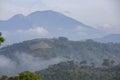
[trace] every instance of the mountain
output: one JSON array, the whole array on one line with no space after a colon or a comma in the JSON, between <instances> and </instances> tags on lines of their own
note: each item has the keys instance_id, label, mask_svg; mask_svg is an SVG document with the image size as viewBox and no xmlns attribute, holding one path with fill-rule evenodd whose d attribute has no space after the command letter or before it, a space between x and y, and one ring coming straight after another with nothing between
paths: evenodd
<instances>
[{"instance_id":1,"label":"mountain","mask_svg":"<svg viewBox=\"0 0 120 80\"><path fill-rule=\"evenodd\" d=\"M86 39L90 38L90 39L94 38L98 38L107 34L94 28L90 26L76 20L65 15L61 13L49 10L45 10L47 11L37 11L30 14L26 16L22 15L23 14L18 14L14 16L8 20L1 20L0 23L0 29L4 34L6 38L7 41L11 43L11 42L13 43L22 41L36 38L47 37L53 37L64 36L69 38L73 40L77 40Z\"/></svg>"},{"instance_id":2,"label":"mountain","mask_svg":"<svg viewBox=\"0 0 120 80\"><path fill-rule=\"evenodd\" d=\"M111 42L116 43L120 43L120 34L112 34L108 35L102 38L97 39L96 41L105 42Z\"/></svg>"},{"instance_id":3,"label":"mountain","mask_svg":"<svg viewBox=\"0 0 120 80\"><path fill-rule=\"evenodd\" d=\"M6 74L7 71L7 74L13 74L18 73L22 71L30 70L31 71L35 71L40 70L46 68L50 65L56 64L62 62L72 60L79 62L85 60L89 63L87 64L94 63L97 65L95 66L100 66L101 62L102 64L103 59L108 59L113 60L117 63L120 63L120 44L106 43L102 43L94 42L93 40L79 41L73 41L66 39L68 38L62 37L58 37L60 38L47 38L37 39L26 41L19 43L18 43L4 47L0 49L0 70L2 74Z\"/></svg>"}]
</instances>

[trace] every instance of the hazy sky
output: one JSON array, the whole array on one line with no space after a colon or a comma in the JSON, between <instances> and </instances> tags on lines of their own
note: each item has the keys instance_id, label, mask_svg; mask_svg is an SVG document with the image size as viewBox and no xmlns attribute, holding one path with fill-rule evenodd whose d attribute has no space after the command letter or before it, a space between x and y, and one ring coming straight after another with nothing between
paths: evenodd
<instances>
[{"instance_id":1,"label":"hazy sky","mask_svg":"<svg viewBox=\"0 0 120 80\"><path fill-rule=\"evenodd\" d=\"M119 6L120 0L0 0L0 20L4 20L8 19L14 15L20 13L24 14L25 15L30 14L32 12L40 10L52 10L57 11L74 18L84 23L105 31L112 33L120 33L120 10Z\"/></svg>"}]
</instances>

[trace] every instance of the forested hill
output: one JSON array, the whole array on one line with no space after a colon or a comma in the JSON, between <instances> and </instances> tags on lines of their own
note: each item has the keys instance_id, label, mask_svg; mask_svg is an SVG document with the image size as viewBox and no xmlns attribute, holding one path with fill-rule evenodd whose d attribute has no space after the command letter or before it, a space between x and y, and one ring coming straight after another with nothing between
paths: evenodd
<instances>
[{"instance_id":1,"label":"forested hill","mask_svg":"<svg viewBox=\"0 0 120 80\"><path fill-rule=\"evenodd\" d=\"M39 71L36 72L37 75L42 76L43 80L120 80L120 65L114 65L108 66L109 62L105 63L107 62L105 61L102 62L107 64L105 64L101 67L97 67L89 65L86 63L82 63L79 65L75 65L77 64L72 61L68 61L70 62L63 62L56 65L51 66L47 69Z\"/></svg>"},{"instance_id":2,"label":"forested hill","mask_svg":"<svg viewBox=\"0 0 120 80\"><path fill-rule=\"evenodd\" d=\"M14 60L14 53L18 53L21 54L20 52L24 53L31 54L34 56L41 57L45 59L49 59L57 57L64 58L67 60L73 60L78 61L87 60L89 62L93 62L99 64L101 64L103 59L109 59L113 60L117 62L120 62L120 45L119 43L115 44L111 43L99 43L92 40L80 41L73 41L66 39L68 38L62 37L58 37L60 38L47 38L37 39L26 41L19 43L18 43L4 47L0 49L0 55L3 55L8 57Z\"/></svg>"}]
</instances>

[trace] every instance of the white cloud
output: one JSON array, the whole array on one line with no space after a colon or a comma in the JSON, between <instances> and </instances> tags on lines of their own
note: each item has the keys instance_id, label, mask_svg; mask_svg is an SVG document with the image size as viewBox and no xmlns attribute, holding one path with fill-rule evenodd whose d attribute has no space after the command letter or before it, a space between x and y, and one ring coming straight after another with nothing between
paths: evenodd
<instances>
[{"instance_id":1,"label":"white cloud","mask_svg":"<svg viewBox=\"0 0 120 80\"><path fill-rule=\"evenodd\" d=\"M2 55L0 55L0 68L1 74L4 74L4 71L7 71L5 72L9 74L9 72L13 72L14 68L15 70L15 65L16 65L14 61L13 61L7 57ZM8 68L8 66L9 66L9 67Z\"/></svg>"},{"instance_id":2,"label":"white cloud","mask_svg":"<svg viewBox=\"0 0 120 80\"><path fill-rule=\"evenodd\" d=\"M2 55L0 55L0 73L2 74L6 74L10 76L13 75L17 74L23 71L29 70L30 71L34 71L32 72L47 68L49 65L57 64L58 63L65 60L65 59L57 57L53 58L47 60L43 58L38 56L39 57L35 56L34 56L28 53L22 53L16 52L18 53L11 53L11 56L14 58L10 58L6 56Z\"/></svg>"},{"instance_id":3,"label":"white cloud","mask_svg":"<svg viewBox=\"0 0 120 80\"><path fill-rule=\"evenodd\" d=\"M31 28L26 30L19 30L16 32L22 34L27 35L36 35L45 36L49 34L49 33L45 28L41 27L33 27L35 28Z\"/></svg>"},{"instance_id":4,"label":"white cloud","mask_svg":"<svg viewBox=\"0 0 120 80\"><path fill-rule=\"evenodd\" d=\"M2 31L3 35L4 38L5 36L5 44L4 42L5 45L8 44L6 45L11 44L23 41L28 40L39 38L51 37L52 36L50 32L46 29L43 27L31 27L33 28L25 29L27 30L21 29L17 30L13 32L14 31L8 31L10 32L6 31Z\"/></svg>"}]
</instances>

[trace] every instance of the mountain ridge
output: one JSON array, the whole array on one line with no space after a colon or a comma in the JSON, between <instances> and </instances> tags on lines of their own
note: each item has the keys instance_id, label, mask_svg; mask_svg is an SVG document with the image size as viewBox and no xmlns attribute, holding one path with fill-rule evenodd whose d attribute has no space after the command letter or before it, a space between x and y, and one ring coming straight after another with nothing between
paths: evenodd
<instances>
[{"instance_id":1,"label":"mountain ridge","mask_svg":"<svg viewBox=\"0 0 120 80\"><path fill-rule=\"evenodd\" d=\"M107 35L101 38L95 40L97 41L107 43L111 42L116 43L120 43L120 34L111 34Z\"/></svg>"},{"instance_id":2,"label":"mountain ridge","mask_svg":"<svg viewBox=\"0 0 120 80\"><path fill-rule=\"evenodd\" d=\"M120 47L119 43L117 44L111 43L113 44L109 43L102 43L96 42L92 40L80 41L75 41L67 40L69 39L64 37L60 37L58 38L46 38L36 39L24 41L20 43L16 43L12 45L7 46L0 49L0 53L2 54L5 53L5 55L11 55L13 54L9 54L9 53L23 52L32 54L36 56L37 55L42 55L42 57L50 57L49 54L55 57L57 54L57 56L61 56L61 55L65 57L70 56L68 57L73 58L69 55L73 55L75 57L79 57L75 55L83 56L85 57L80 57L84 59L83 60L85 59L83 58L87 59L85 58L88 57L90 58L87 58L88 59L96 58L92 56L94 55L95 56L97 55L99 59L104 57L105 58L110 57L114 58L119 56L118 54L120 51L118 50ZM117 49L118 53L116 53L112 54L112 48L115 52ZM95 52L93 51L95 50L99 49L97 50L101 52ZM45 53L46 54L47 52L48 56L43 54ZM10 52L8 51L8 54L6 51L8 50L10 50ZM111 47L114 46L114 48ZM65 49L65 51L62 50ZM74 49L73 50L73 51L70 50ZM57 49L58 51L55 50ZM112 56L113 54L114 56ZM116 55L118 55L118 56L116 56ZM91 58L89 57L93 57Z\"/></svg>"},{"instance_id":3,"label":"mountain ridge","mask_svg":"<svg viewBox=\"0 0 120 80\"><path fill-rule=\"evenodd\" d=\"M30 14L26 16L25 16L21 14L16 15L11 18L8 20L4 21L0 21L0 27L1 31L6 32L7 32L11 35L6 37L6 39L10 41L8 42L16 42L15 39L11 39L10 37L12 36L14 38L18 38L19 35L19 38L24 39L20 41L22 41L31 39L36 38L45 37L56 37L63 36L67 37L71 39L78 40L85 39L89 39L98 38L102 36L106 35L106 33L102 31L96 29L90 26L83 23L72 18L61 13L54 11L48 10L46 11L39 11L33 12ZM31 31L31 33L35 32L36 29L36 33L38 31L37 29L39 28L39 32L41 33L40 31L47 32L48 34L47 36L45 35L46 36L39 34L41 35L37 35L37 33L33 35L32 36L27 33ZM22 33L18 32L20 31L24 31ZM25 35L25 37L22 36Z\"/></svg>"}]
</instances>

